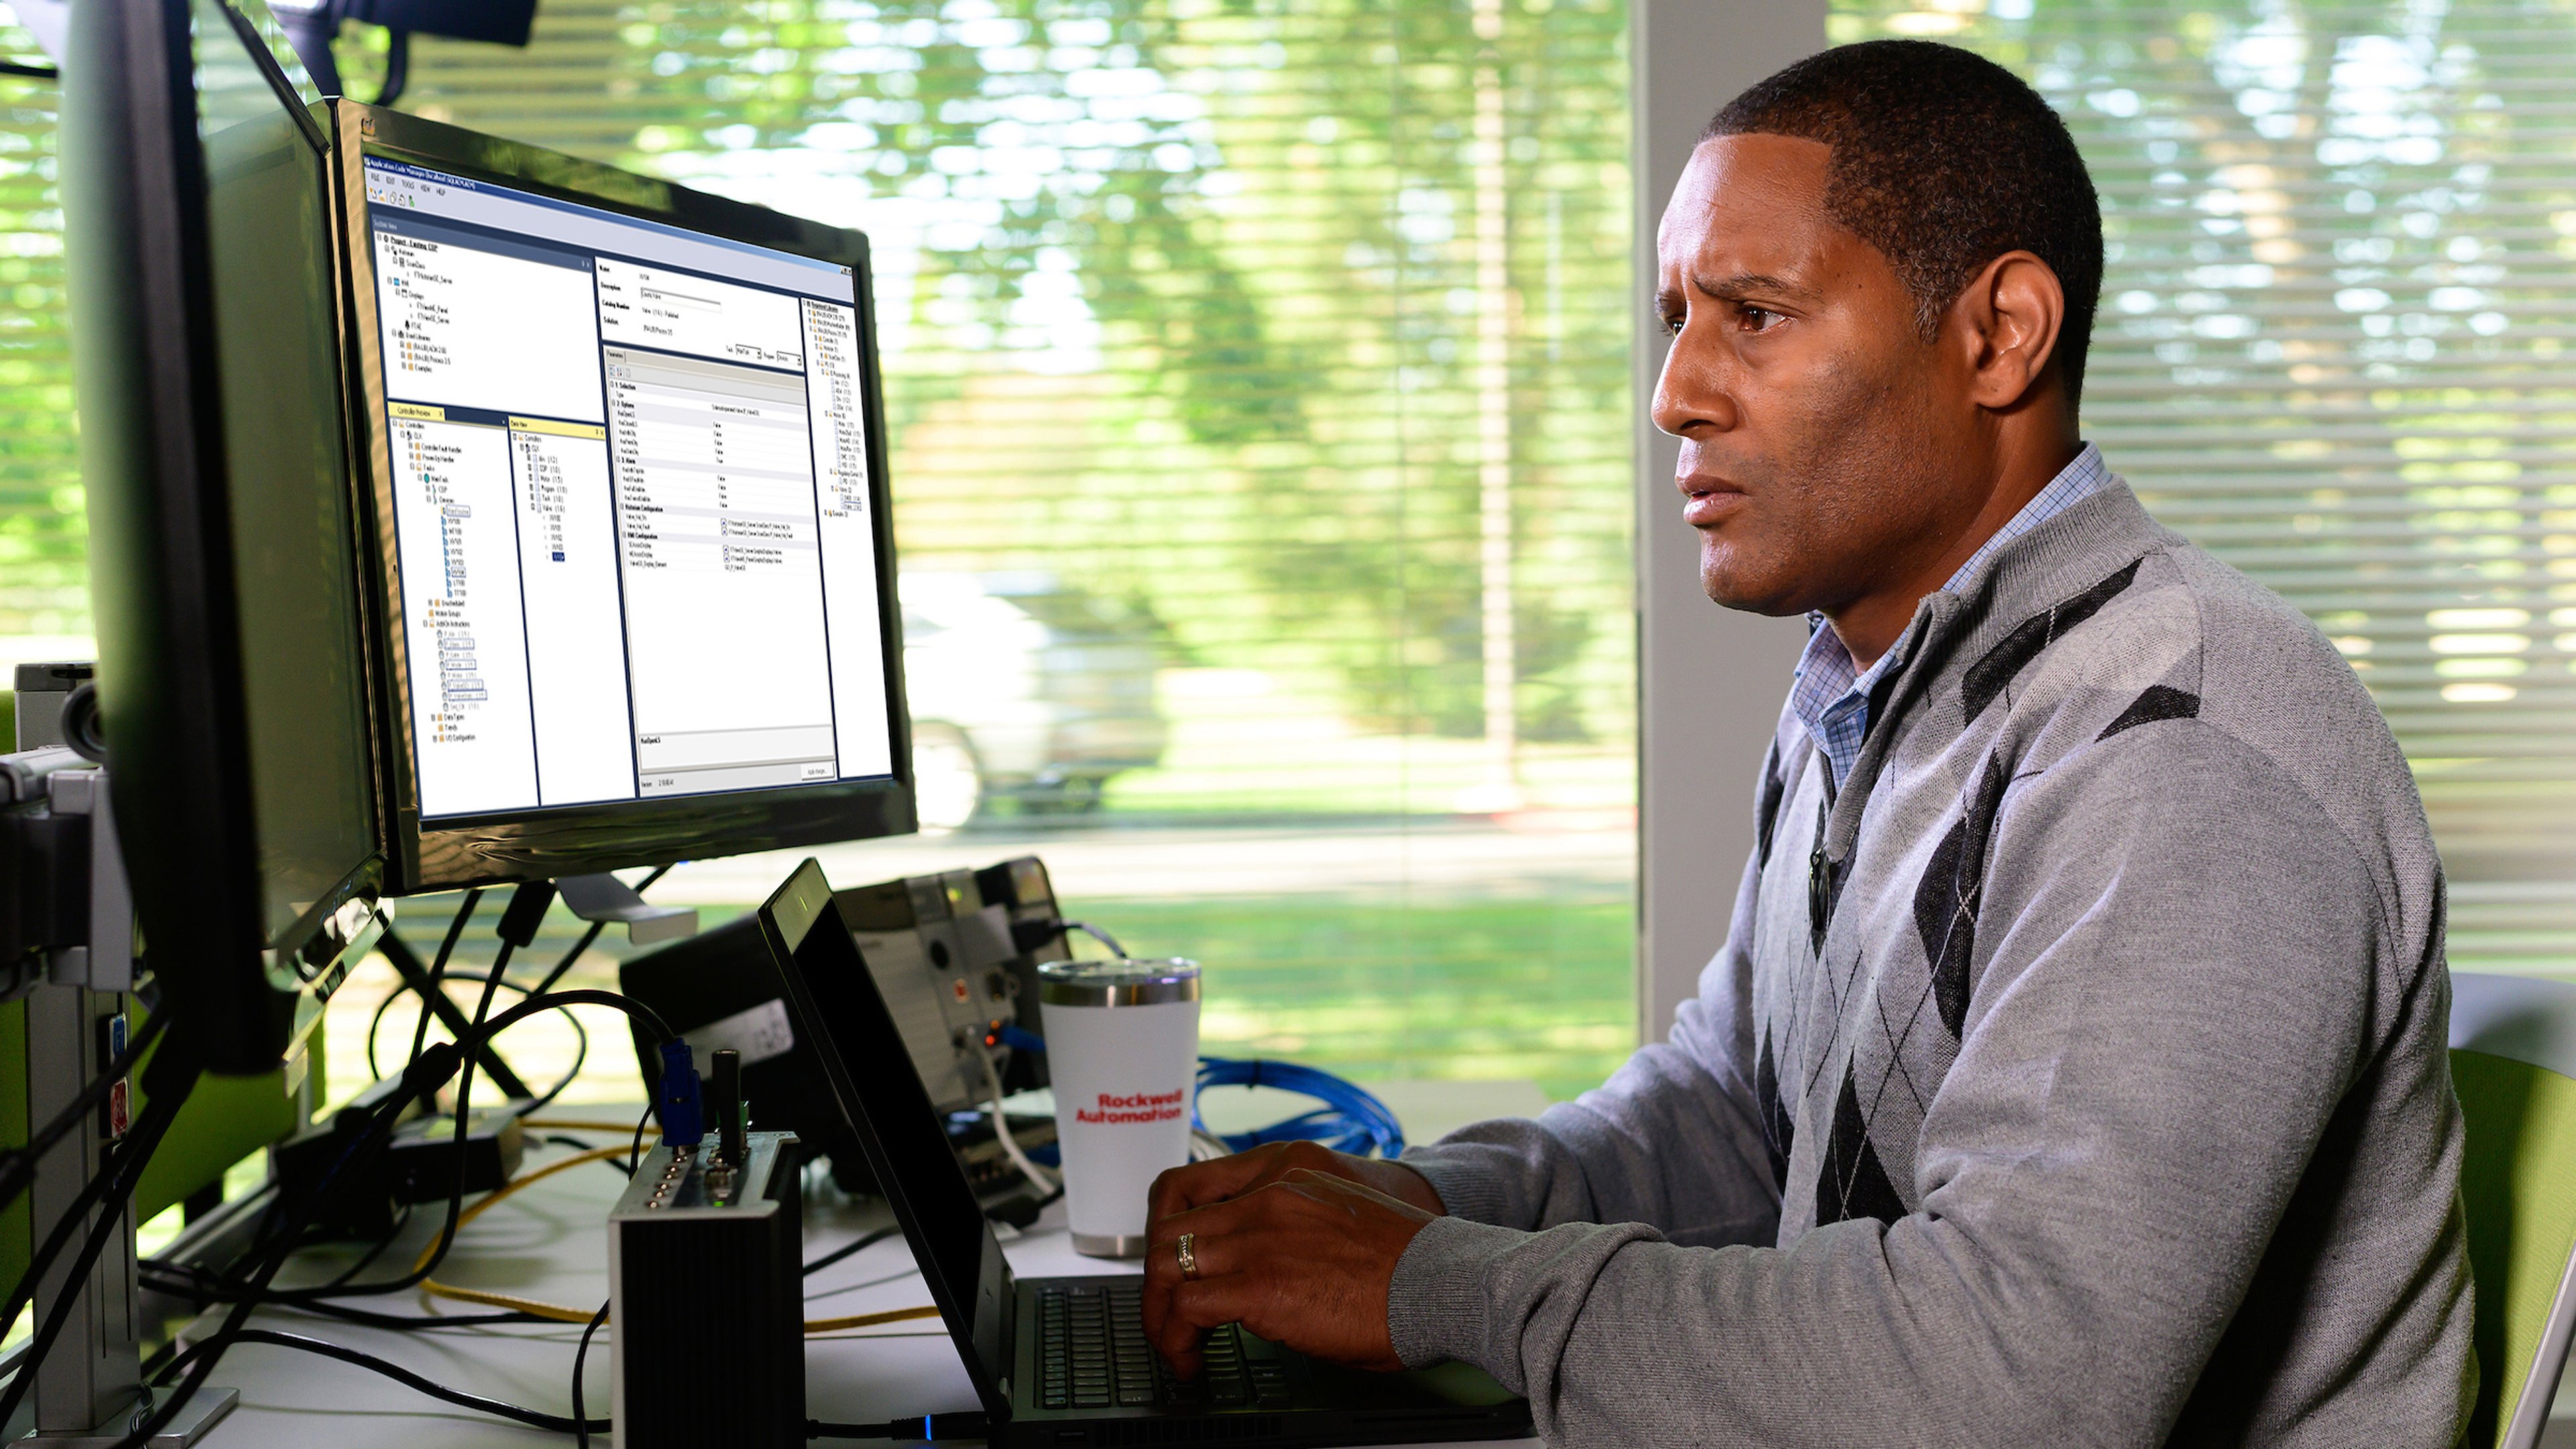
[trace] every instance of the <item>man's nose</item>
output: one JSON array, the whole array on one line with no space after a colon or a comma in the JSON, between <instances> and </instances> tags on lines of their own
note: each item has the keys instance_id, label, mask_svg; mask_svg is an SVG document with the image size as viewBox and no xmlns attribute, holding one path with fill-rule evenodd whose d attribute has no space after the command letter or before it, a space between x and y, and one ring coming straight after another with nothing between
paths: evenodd
<instances>
[{"instance_id":1,"label":"man's nose","mask_svg":"<svg viewBox=\"0 0 2576 1449\"><path fill-rule=\"evenodd\" d=\"M1660 431L1686 438L1697 430L1731 431L1741 416L1721 364L1697 344L1688 326L1670 343L1651 404L1650 418Z\"/></svg>"}]
</instances>

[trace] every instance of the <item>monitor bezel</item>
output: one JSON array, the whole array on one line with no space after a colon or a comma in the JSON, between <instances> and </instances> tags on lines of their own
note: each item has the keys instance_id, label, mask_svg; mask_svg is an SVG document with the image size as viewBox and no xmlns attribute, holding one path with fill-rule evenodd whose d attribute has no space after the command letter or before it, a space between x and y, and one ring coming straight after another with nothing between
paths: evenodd
<instances>
[{"instance_id":1,"label":"monitor bezel","mask_svg":"<svg viewBox=\"0 0 2576 1449\"><path fill-rule=\"evenodd\" d=\"M359 826L365 842L337 881L279 925L262 871L262 839L235 540L211 240L213 198L195 85L199 20L223 24L207 45L239 44L266 80L286 121L328 166L330 148L304 103L237 3L103 0L74 7L60 90L64 213L73 310L102 721L113 766L112 806L149 970L212 1073L236 1075L272 1073L295 1040L298 992L327 996L353 953L370 941L381 868L378 821Z\"/></svg>"},{"instance_id":2,"label":"monitor bezel","mask_svg":"<svg viewBox=\"0 0 2576 1449\"><path fill-rule=\"evenodd\" d=\"M379 681L379 797L387 831L388 891L397 894L583 873L912 832L916 827L880 375L868 241L862 232L824 225L546 149L343 99L337 100L333 176L341 204L346 346L360 467L371 613L365 634ZM364 159L371 155L850 268L861 342L862 414L880 598L880 639L888 696L893 772L882 777L428 819L422 818L393 518L393 474L364 181Z\"/></svg>"}]
</instances>

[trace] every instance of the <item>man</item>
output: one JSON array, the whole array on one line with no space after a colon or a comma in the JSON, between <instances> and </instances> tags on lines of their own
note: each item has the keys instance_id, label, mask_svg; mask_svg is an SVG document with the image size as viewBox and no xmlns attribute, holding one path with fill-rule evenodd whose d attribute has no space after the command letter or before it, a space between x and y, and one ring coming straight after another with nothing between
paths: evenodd
<instances>
[{"instance_id":1,"label":"man","mask_svg":"<svg viewBox=\"0 0 2576 1449\"><path fill-rule=\"evenodd\" d=\"M1716 603L1818 619L1758 786L1758 836L1725 942L1670 1032L1579 1102L1466 1130L1390 1164L1280 1147L1174 1171L1156 1185L1146 1320L1161 1349L1187 1371L1199 1329L1229 1320L1317 1355L1377 1368L1466 1359L1528 1396L1549 1440L1585 1444L2452 1444L2472 1401L2471 1292L2455 1195L2463 1132L2447 1069L2442 875L2406 765L2363 689L2322 636L2285 603L2152 522L2075 427L2103 253L2096 197L2064 125L2027 86L1963 50L1886 41L1824 52L1747 91L1713 120L1661 222L1658 306L1674 336L1653 416L1682 440L1679 486Z\"/></svg>"}]
</instances>

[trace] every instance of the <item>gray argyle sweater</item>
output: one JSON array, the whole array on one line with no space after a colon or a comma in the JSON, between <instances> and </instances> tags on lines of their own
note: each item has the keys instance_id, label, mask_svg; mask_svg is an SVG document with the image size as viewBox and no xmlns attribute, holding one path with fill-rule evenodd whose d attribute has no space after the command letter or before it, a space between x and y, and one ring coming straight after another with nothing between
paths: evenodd
<instances>
[{"instance_id":1,"label":"gray argyle sweater","mask_svg":"<svg viewBox=\"0 0 2576 1449\"><path fill-rule=\"evenodd\" d=\"M1726 940L1665 1042L1644 1047L1603 1087L1534 1120L1487 1123L1407 1154L1450 1206L1403 1255L1392 1286L1389 1327L1407 1363L1466 1359L1528 1396L1550 1441L1578 1445L2451 1445L2472 1402L2471 1293L2456 1187L2464 1133L2448 1073L2442 874L2407 766L2355 675L2310 624L2278 598L2156 524L2116 482L2002 548L1977 574L1923 600L1873 701L1871 734L1839 795L1800 725L1785 716L1758 788L1758 835Z\"/></svg>"}]
</instances>

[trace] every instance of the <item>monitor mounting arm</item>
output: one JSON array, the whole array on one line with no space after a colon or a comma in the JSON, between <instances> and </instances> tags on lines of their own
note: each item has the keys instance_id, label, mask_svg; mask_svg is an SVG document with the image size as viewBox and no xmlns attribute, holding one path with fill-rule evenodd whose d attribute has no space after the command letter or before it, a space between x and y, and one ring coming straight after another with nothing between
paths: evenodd
<instances>
[{"instance_id":1,"label":"monitor mounting arm","mask_svg":"<svg viewBox=\"0 0 2576 1449\"><path fill-rule=\"evenodd\" d=\"M0 999L25 1002L24 1071L28 1131L65 1109L123 1048L127 997L138 985L132 903L109 804L108 771L62 746L60 699L91 674L86 664L20 667L15 705L21 752L0 756ZM110 1445L153 1405L142 1376L134 1222L129 1202L122 1226L81 1283L67 1282L69 1259L58 1260L40 1282L33 1306L39 1323L68 1295L75 1300L60 1336L34 1371L32 1443L49 1446ZM129 1095L123 1087L45 1153L28 1188L30 1249L63 1219L129 1123ZM227 1413L238 1397L230 1388L202 1390L154 1444L184 1446Z\"/></svg>"}]
</instances>

